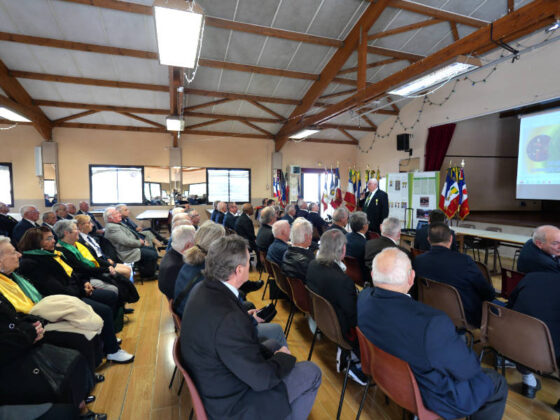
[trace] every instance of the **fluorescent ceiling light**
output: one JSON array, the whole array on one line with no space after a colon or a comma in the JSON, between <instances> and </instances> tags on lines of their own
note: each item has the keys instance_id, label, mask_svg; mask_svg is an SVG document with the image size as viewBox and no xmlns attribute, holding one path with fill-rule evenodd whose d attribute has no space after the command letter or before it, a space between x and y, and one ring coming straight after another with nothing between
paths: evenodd
<instances>
[{"instance_id":1,"label":"fluorescent ceiling light","mask_svg":"<svg viewBox=\"0 0 560 420\"><path fill-rule=\"evenodd\" d=\"M457 61L452 63L433 72L412 81L393 90L388 92L390 94L404 96L415 94L434 86L472 70L481 66L480 60L463 57L458 57Z\"/></svg>"},{"instance_id":2,"label":"fluorescent ceiling light","mask_svg":"<svg viewBox=\"0 0 560 420\"><path fill-rule=\"evenodd\" d=\"M318 133L321 130L315 129L304 129L290 136L290 138L295 139L300 139L305 138L311 135Z\"/></svg>"},{"instance_id":3,"label":"fluorescent ceiling light","mask_svg":"<svg viewBox=\"0 0 560 420\"><path fill-rule=\"evenodd\" d=\"M10 121L19 122L31 122L30 120L26 118L21 115L14 112L4 107L0 107L0 117L1 117Z\"/></svg>"},{"instance_id":4,"label":"fluorescent ceiling light","mask_svg":"<svg viewBox=\"0 0 560 420\"><path fill-rule=\"evenodd\" d=\"M157 0L154 4L154 12L160 64L164 65L188 68L194 68L196 64L204 17L202 10L198 7L190 7L186 1L182 0Z\"/></svg>"},{"instance_id":5,"label":"fluorescent ceiling light","mask_svg":"<svg viewBox=\"0 0 560 420\"><path fill-rule=\"evenodd\" d=\"M185 123L183 119L177 116L170 116L166 118L166 126L168 131L183 131Z\"/></svg>"}]
</instances>

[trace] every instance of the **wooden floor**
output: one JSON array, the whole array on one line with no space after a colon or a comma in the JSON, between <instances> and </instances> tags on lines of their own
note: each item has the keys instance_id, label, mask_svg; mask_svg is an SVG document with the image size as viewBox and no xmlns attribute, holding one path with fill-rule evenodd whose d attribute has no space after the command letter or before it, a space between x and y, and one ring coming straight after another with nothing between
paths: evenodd
<instances>
[{"instance_id":1,"label":"wooden floor","mask_svg":"<svg viewBox=\"0 0 560 420\"><path fill-rule=\"evenodd\" d=\"M98 384L94 392L98 400L89 407L95 411L107 413L109 419L155 419L159 420L176 419L187 419L190 412L190 404L187 390L183 389L181 396L177 397L179 380L175 380L172 390L167 389L174 365L171 353L175 333L167 302L159 291L155 280L137 286L141 297L140 301L130 306L135 308L135 313L131 315L120 335L123 339L122 348L136 355L135 362L127 365L105 364L98 370L106 376L105 382ZM558 420L559 416L552 408L560 396L560 384L550 379L543 379L543 387L534 401L519 395L521 377L515 369L507 369L507 379L510 389L504 419ZM314 420L335 419L343 380L343 373L336 373L335 366L336 347L326 339L317 342L312 360L319 365L323 373L322 384L310 417ZM383 394L371 387L361 419L402 419L402 411L393 403L385 405ZM297 313L287 342L291 351L299 360L306 360L312 336L303 315ZM358 384L349 381L342 413L342 419L355 419L363 389ZM284 301L278 304L278 314L274 321L284 326L290 308ZM249 295L258 308L269 301L260 301L261 293L256 292ZM259 274L252 273L250 278L255 279Z\"/></svg>"}]
</instances>

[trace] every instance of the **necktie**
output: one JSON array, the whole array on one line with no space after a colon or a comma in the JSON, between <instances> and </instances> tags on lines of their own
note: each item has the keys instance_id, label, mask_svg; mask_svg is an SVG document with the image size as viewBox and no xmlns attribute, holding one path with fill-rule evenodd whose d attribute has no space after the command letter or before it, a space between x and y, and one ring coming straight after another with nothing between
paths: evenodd
<instances>
[{"instance_id":1,"label":"necktie","mask_svg":"<svg viewBox=\"0 0 560 420\"><path fill-rule=\"evenodd\" d=\"M366 200L364 208L366 208L367 209L371 200L373 196L373 195L371 192L368 196L368 198Z\"/></svg>"},{"instance_id":2,"label":"necktie","mask_svg":"<svg viewBox=\"0 0 560 420\"><path fill-rule=\"evenodd\" d=\"M101 249L97 243L88 235L86 236L86 240L91 246L95 251L98 257L102 257L102 254Z\"/></svg>"}]
</instances>

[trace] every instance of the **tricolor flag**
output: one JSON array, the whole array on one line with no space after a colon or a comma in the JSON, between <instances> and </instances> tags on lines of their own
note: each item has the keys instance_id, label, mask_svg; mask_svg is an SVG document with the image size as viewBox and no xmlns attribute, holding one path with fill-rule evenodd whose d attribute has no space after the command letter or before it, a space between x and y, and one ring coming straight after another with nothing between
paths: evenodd
<instances>
[{"instance_id":1,"label":"tricolor flag","mask_svg":"<svg viewBox=\"0 0 560 420\"><path fill-rule=\"evenodd\" d=\"M350 169L349 171L348 184L346 192L344 198L345 203L346 201L346 206L350 212L354 211L356 207L356 197L355 193L356 179L356 174L354 170Z\"/></svg>"},{"instance_id":2,"label":"tricolor flag","mask_svg":"<svg viewBox=\"0 0 560 420\"><path fill-rule=\"evenodd\" d=\"M459 210L459 216L462 220L470 213L468 203L468 196L463 169L457 167L455 168L449 168L446 176L446 180L441 193L439 204L440 209L445 213L447 217L451 219Z\"/></svg>"},{"instance_id":3,"label":"tricolor flag","mask_svg":"<svg viewBox=\"0 0 560 420\"><path fill-rule=\"evenodd\" d=\"M325 168L324 178L324 182L323 191L321 202L323 206L323 211L326 211L328 207L330 200L330 191L328 185L328 172Z\"/></svg>"},{"instance_id":4,"label":"tricolor flag","mask_svg":"<svg viewBox=\"0 0 560 420\"><path fill-rule=\"evenodd\" d=\"M334 191L334 198L331 202L331 206L335 209L341 206L343 202L342 197L342 193L340 185L340 179L339 170L337 167L334 171L334 186L335 184Z\"/></svg>"}]
</instances>

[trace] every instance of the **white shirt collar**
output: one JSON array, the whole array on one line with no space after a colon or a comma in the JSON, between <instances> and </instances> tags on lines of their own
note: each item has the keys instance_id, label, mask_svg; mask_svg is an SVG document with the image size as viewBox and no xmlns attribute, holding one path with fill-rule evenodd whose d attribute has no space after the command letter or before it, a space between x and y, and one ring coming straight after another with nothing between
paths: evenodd
<instances>
[{"instance_id":1,"label":"white shirt collar","mask_svg":"<svg viewBox=\"0 0 560 420\"><path fill-rule=\"evenodd\" d=\"M360 232L355 232L358 234L367 239L365 235L366 234L364 234Z\"/></svg>"},{"instance_id":2,"label":"white shirt collar","mask_svg":"<svg viewBox=\"0 0 560 420\"><path fill-rule=\"evenodd\" d=\"M341 268L343 272L346 272L347 267L346 266L342 261L338 261L337 263L340 268Z\"/></svg>"},{"instance_id":3,"label":"white shirt collar","mask_svg":"<svg viewBox=\"0 0 560 420\"><path fill-rule=\"evenodd\" d=\"M239 295L239 293L238 289L237 289L233 286L227 282L222 282L235 296L237 299Z\"/></svg>"},{"instance_id":4,"label":"white shirt collar","mask_svg":"<svg viewBox=\"0 0 560 420\"><path fill-rule=\"evenodd\" d=\"M29 219L25 218L23 219L27 221L30 223L35 226L37 225L37 222L35 222Z\"/></svg>"},{"instance_id":5,"label":"white shirt collar","mask_svg":"<svg viewBox=\"0 0 560 420\"><path fill-rule=\"evenodd\" d=\"M374 189L376 190L371 191L372 196L377 192L378 188Z\"/></svg>"},{"instance_id":6,"label":"white shirt collar","mask_svg":"<svg viewBox=\"0 0 560 420\"><path fill-rule=\"evenodd\" d=\"M399 245L394 239L387 236L385 236L385 238L390 239L395 245Z\"/></svg>"}]
</instances>

